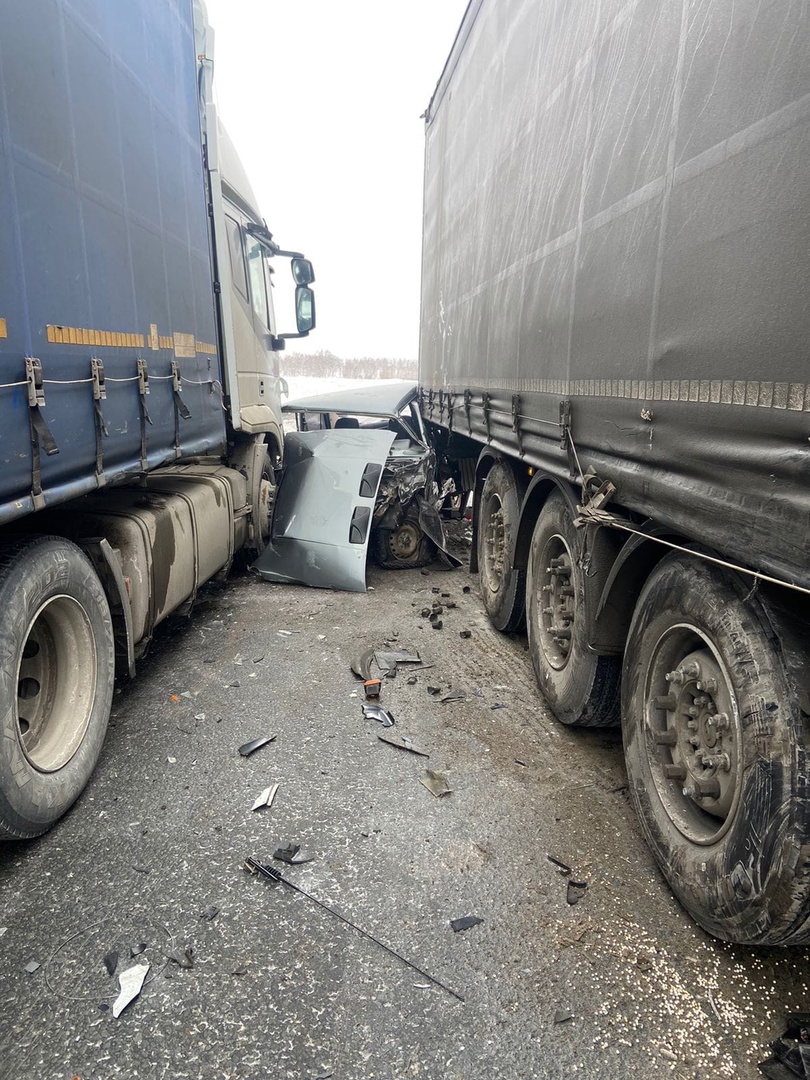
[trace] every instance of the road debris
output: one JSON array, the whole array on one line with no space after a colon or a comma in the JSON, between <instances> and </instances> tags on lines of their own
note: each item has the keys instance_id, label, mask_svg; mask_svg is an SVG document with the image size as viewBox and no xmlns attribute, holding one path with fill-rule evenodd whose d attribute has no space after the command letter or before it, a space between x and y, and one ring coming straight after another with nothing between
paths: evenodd
<instances>
[{"instance_id":1,"label":"road debris","mask_svg":"<svg viewBox=\"0 0 810 1080\"><path fill-rule=\"evenodd\" d=\"M450 920L449 924L454 933L462 932L474 926L484 922L483 918L472 916L467 916Z\"/></svg>"},{"instance_id":2,"label":"road debris","mask_svg":"<svg viewBox=\"0 0 810 1080\"><path fill-rule=\"evenodd\" d=\"M455 701L461 701L466 700L466 694L462 691L452 691L441 698L441 703L445 703Z\"/></svg>"},{"instance_id":3,"label":"road debris","mask_svg":"<svg viewBox=\"0 0 810 1080\"><path fill-rule=\"evenodd\" d=\"M758 1064L759 1071L770 1080L793 1080L797 1077L803 1080L810 1076L810 1012L787 1013L785 1019L786 1027L781 1037L770 1044L771 1056Z\"/></svg>"},{"instance_id":4,"label":"road debris","mask_svg":"<svg viewBox=\"0 0 810 1080\"><path fill-rule=\"evenodd\" d=\"M148 947L148 942L141 942L135 944L130 947L130 956L133 958L143 953Z\"/></svg>"},{"instance_id":5,"label":"road debris","mask_svg":"<svg viewBox=\"0 0 810 1080\"><path fill-rule=\"evenodd\" d=\"M104 966L107 972L110 977L114 976L118 964L119 956L118 951L112 950L104 956L103 961Z\"/></svg>"},{"instance_id":6,"label":"road debris","mask_svg":"<svg viewBox=\"0 0 810 1080\"><path fill-rule=\"evenodd\" d=\"M472 630L466 629L459 632L459 637L463 639L470 639L472 636Z\"/></svg>"},{"instance_id":7,"label":"road debris","mask_svg":"<svg viewBox=\"0 0 810 1080\"><path fill-rule=\"evenodd\" d=\"M120 992L112 1008L113 1017L118 1018L123 1010L140 994L144 981L150 969L150 963L137 964L121 973L119 977Z\"/></svg>"},{"instance_id":8,"label":"road debris","mask_svg":"<svg viewBox=\"0 0 810 1080\"><path fill-rule=\"evenodd\" d=\"M27 973L31 974L38 970L41 965L37 960L32 959L25 965L24 969Z\"/></svg>"},{"instance_id":9,"label":"road debris","mask_svg":"<svg viewBox=\"0 0 810 1080\"><path fill-rule=\"evenodd\" d=\"M166 955L166 959L180 968L186 970L190 970L194 968L194 961L195 951L192 945L186 944L183 948L174 950Z\"/></svg>"},{"instance_id":10,"label":"road debris","mask_svg":"<svg viewBox=\"0 0 810 1080\"><path fill-rule=\"evenodd\" d=\"M426 972L342 915L335 909L325 904L287 879L274 867L264 865L250 857L245 860L244 866L251 874L263 876L275 884L281 883L308 899L372 942L434 984L444 990L459 1001L463 1002L464 998L434 977Z\"/></svg>"},{"instance_id":11,"label":"road debris","mask_svg":"<svg viewBox=\"0 0 810 1080\"><path fill-rule=\"evenodd\" d=\"M380 696L382 684L380 678L371 678L364 681L363 686L366 698L370 700L378 700Z\"/></svg>"},{"instance_id":12,"label":"road debris","mask_svg":"<svg viewBox=\"0 0 810 1080\"><path fill-rule=\"evenodd\" d=\"M426 768L424 776L420 778L420 783L428 789L435 797L440 798L449 794L452 792L446 777L442 774Z\"/></svg>"},{"instance_id":13,"label":"road debris","mask_svg":"<svg viewBox=\"0 0 810 1080\"><path fill-rule=\"evenodd\" d=\"M387 744L407 751L416 755L424 757L430 757L429 753L417 748L404 736L392 734L378 734L378 739Z\"/></svg>"},{"instance_id":14,"label":"road debris","mask_svg":"<svg viewBox=\"0 0 810 1080\"><path fill-rule=\"evenodd\" d=\"M241 745L238 749L238 753L244 757L248 757L258 749L276 739L277 735L272 735L255 738Z\"/></svg>"},{"instance_id":15,"label":"road debris","mask_svg":"<svg viewBox=\"0 0 810 1080\"><path fill-rule=\"evenodd\" d=\"M570 1010L563 1008L557 1008L554 1013L553 1022L555 1025L567 1022L573 1020L574 1015Z\"/></svg>"},{"instance_id":16,"label":"road debris","mask_svg":"<svg viewBox=\"0 0 810 1080\"><path fill-rule=\"evenodd\" d=\"M567 903L572 906L579 902L584 896L587 889L587 882L576 882L570 879L567 884L567 891L566 895Z\"/></svg>"},{"instance_id":17,"label":"road debris","mask_svg":"<svg viewBox=\"0 0 810 1080\"><path fill-rule=\"evenodd\" d=\"M373 719L382 723L384 727L389 728L393 726L395 721L392 713L379 705L372 704L367 702L362 704L363 715L368 719Z\"/></svg>"},{"instance_id":18,"label":"road debris","mask_svg":"<svg viewBox=\"0 0 810 1080\"><path fill-rule=\"evenodd\" d=\"M286 846L277 848L272 857L289 865L300 865L314 860L314 856L306 854L299 854L300 850L300 845L289 842Z\"/></svg>"},{"instance_id":19,"label":"road debris","mask_svg":"<svg viewBox=\"0 0 810 1080\"><path fill-rule=\"evenodd\" d=\"M547 854L547 859L552 863L557 866L562 874L565 875L572 873L572 868L561 860L550 854Z\"/></svg>"},{"instance_id":20,"label":"road debris","mask_svg":"<svg viewBox=\"0 0 810 1080\"><path fill-rule=\"evenodd\" d=\"M255 811L262 808L272 806L273 801L281 784L277 783L266 788L259 796L254 803L251 809Z\"/></svg>"},{"instance_id":21,"label":"road debris","mask_svg":"<svg viewBox=\"0 0 810 1080\"><path fill-rule=\"evenodd\" d=\"M216 917L220 910L218 906L211 904L202 911L197 914L199 918L206 921L211 921Z\"/></svg>"}]
</instances>

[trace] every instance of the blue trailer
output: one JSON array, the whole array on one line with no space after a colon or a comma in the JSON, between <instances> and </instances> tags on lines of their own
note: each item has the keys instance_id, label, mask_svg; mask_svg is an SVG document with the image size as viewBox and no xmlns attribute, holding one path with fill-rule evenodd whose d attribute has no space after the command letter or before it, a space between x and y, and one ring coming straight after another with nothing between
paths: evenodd
<instances>
[{"instance_id":1,"label":"blue trailer","mask_svg":"<svg viewBox=\"0 0 810 1080\"><path fill-rule=\"evenodd\" d=\"M217 117L212 91L212 39L202 4L191 0L131 0L126 4L101 4L86 0L35 0L0 5L0 581L0 709L0 836L31 837L49 828L75 800L92 772L105 735L116 670L131 673L163 617L192 603L200 585L228 567L240 548L260 552L266 541L274 480L283 452L277 354L287 337L306 335L315 323L311 264L296 252L282 252L267 229L246 176ZM281 259L290 262L295 292L295 332L283 335L276 323L269 282Z\"/></svg>"}]
</instances>

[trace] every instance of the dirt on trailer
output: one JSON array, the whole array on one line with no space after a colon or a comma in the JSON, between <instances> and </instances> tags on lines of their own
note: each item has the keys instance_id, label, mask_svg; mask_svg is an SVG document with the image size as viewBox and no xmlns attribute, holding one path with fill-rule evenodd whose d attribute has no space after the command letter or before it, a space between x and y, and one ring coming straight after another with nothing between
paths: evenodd
<instances>
[{"instance_id":1,"label":"dirt on trailer","mask_svg":"<svg viewBox=\"0 0 810 1080\"><path fill-rule=\"evenodd\" d=\"M269 584L245 573L209 590L190 617L166 624L134 682L119 685L101 765L73 811L42 840L5 847L0 855L0 917L4 963L1 1048L4 1075L37 1078L413 1078L460 1080L581 1076L597 1080L670 1075L685 1080L754 1080L788 1013L809 1008L807 950L753 950L721 943L701 931L675 903L644 844L629 801L619 731L567 729L551 718L537 691L524 636L499 634L486 621L474 576L436 564L425 570L389 572L370 567L366 595ZM453 537L456 552L468 557L468 528L458 522Z\"/></svg>"}]
</instances>

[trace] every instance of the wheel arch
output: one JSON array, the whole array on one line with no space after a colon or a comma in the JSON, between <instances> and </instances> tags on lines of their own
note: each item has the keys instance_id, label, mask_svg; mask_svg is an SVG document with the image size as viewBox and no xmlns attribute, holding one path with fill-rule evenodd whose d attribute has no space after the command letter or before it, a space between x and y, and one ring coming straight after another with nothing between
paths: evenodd
<instances>
[{"instance_id":1,"label":"wheel arch","mask_svg":"<svg viewBox=\"0 0 810 1080\"><path fill-rule=\"evenodd\" d=\"M537 519L544 504L553 493L559 491L568 502L573 515L577 515L578 497L576 489L571 485L542 473L536 473L531 479L522 501L519 524L516 539L514 557L514 566L525 571L527 567L533 532Z\"/></svg>"}]
</instances>

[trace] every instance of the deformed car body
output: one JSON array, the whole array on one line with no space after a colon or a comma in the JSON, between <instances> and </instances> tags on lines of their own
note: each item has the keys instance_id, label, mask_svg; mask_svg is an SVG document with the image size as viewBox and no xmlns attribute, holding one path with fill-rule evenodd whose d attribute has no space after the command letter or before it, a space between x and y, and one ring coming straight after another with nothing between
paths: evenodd
<instances>
[{"instance_id":1,"label":"deformed car body","mask_svg":"<svg viewBox=\"0 0 810 1080\"><path fill-rule=\"evenodd\" d=\"M365 561L369 545L376 561L383 567L395 569L425 566L440 550L454 564L458 563L447 553L439 508L442 500L436 480L436 454L430 443L417 404L417 386L414 382L375 382L355 389L332 391L288 401L282 411L295 416L297 430L285 438L285 466L276 496L269 546L253 566L265 579L360 591L365 590Z\"/></svg>"}]
</instances>

